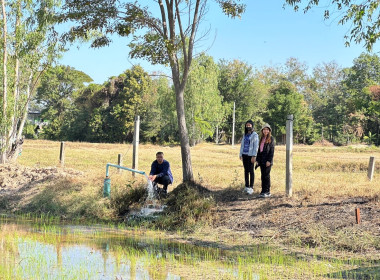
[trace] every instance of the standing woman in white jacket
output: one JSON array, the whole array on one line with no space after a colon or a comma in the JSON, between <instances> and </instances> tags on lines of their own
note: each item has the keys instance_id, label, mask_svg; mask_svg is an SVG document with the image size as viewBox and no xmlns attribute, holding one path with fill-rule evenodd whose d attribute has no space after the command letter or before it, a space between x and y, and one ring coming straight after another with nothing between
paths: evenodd
<instances>
[{"instance_id":1,"label":"standing woman in white jacket","mask_svg":"<svg viewBox=\"0 0 380 280\"><path fill-rule=\"evenodd\" d=\"M239 157L243 161L245 180L245 187L244 191L248 194L253 194L254 176L254 166L256 159L258 148L258 135L253 129L254 124L252 120L248 120L245 124L245 133L241 142L240 152Z\"/></svg>"}]
</instances>

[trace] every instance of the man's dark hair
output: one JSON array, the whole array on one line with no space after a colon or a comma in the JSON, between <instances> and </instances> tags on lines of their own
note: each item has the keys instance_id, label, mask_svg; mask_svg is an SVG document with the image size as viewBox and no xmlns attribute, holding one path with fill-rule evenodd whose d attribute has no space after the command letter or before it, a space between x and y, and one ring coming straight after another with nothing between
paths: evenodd
<instances>
[{"instance_id":1,"label":"man's dark hair","mask_svg":"<svg viewBox=\"0 0 380 280\"><path fill-rule=\"evenodd\" d=\"M159 152L156 153L156 157L158 155L164 155L164 153L159 151Z\"/></svg>"}]
</instances>

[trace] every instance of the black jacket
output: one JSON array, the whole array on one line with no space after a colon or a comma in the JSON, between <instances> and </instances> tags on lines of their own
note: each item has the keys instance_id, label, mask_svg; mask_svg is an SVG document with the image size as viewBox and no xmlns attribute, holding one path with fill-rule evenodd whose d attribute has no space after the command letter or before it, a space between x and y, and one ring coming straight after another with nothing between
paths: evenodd
<instances>
[{"instance_id":1,"label":"black jacket","mask_svg":"<svg viewBox=\"0 0 380 280\"><path fill-rule=\"evenodd\" d=\"M261 138L259 142L259 147L256 160L260 165L264 165L267 161L271 162L271 165L273 165L273 161L275 142L273 136L271 136L271 143L266 143L265 142L264 147L262 152L260 152L260 148Z\"/></svg>"}]
</instances>

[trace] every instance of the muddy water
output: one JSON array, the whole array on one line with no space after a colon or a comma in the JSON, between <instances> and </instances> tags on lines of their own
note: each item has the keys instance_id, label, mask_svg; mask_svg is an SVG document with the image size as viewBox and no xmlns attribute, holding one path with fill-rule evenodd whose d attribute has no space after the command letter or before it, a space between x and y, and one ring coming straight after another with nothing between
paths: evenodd
<instances>
[{"instance_id":1,"label":"muddy water","mask_svg":"<svg viewBox=\"0 0 380 280\"><path fill-rule=\"evenodd\" d=\"M191 241L202 245L197 246L160 239L137 230L130 230L101 226L59 225L22 221L17 222L6 219L0 219L0 279L138 279L295 279L316 279L334 274L334 278L343 278L347 269L356 269L359 264L343 261L318 259L313 256L295 256L267 247L260 247L252 245L242 247L236 246L226 246L222 249L215 248L216 243L206 243L195 240Z\"/></svg>"}]
</instances>

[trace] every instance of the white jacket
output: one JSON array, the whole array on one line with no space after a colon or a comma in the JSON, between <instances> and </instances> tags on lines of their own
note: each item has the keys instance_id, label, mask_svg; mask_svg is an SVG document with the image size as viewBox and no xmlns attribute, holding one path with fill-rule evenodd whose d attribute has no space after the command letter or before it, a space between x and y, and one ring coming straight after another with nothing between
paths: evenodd
<instances>
[{"instance_id":1,"label":"white jacket","mask_svg":"<svg viewBox=\"0 0 380 280\"><path fill-rule=\"evenodd\" d=\"M258 135L257 133L253 131L250 136L250 144L249 149L248 156L257 156L258 146L259 138L258 140ZM242 156L244 148L244 140L245 134L242 139L241 144L239 156L240 157Z\"/></svg>"}]
</instances>

